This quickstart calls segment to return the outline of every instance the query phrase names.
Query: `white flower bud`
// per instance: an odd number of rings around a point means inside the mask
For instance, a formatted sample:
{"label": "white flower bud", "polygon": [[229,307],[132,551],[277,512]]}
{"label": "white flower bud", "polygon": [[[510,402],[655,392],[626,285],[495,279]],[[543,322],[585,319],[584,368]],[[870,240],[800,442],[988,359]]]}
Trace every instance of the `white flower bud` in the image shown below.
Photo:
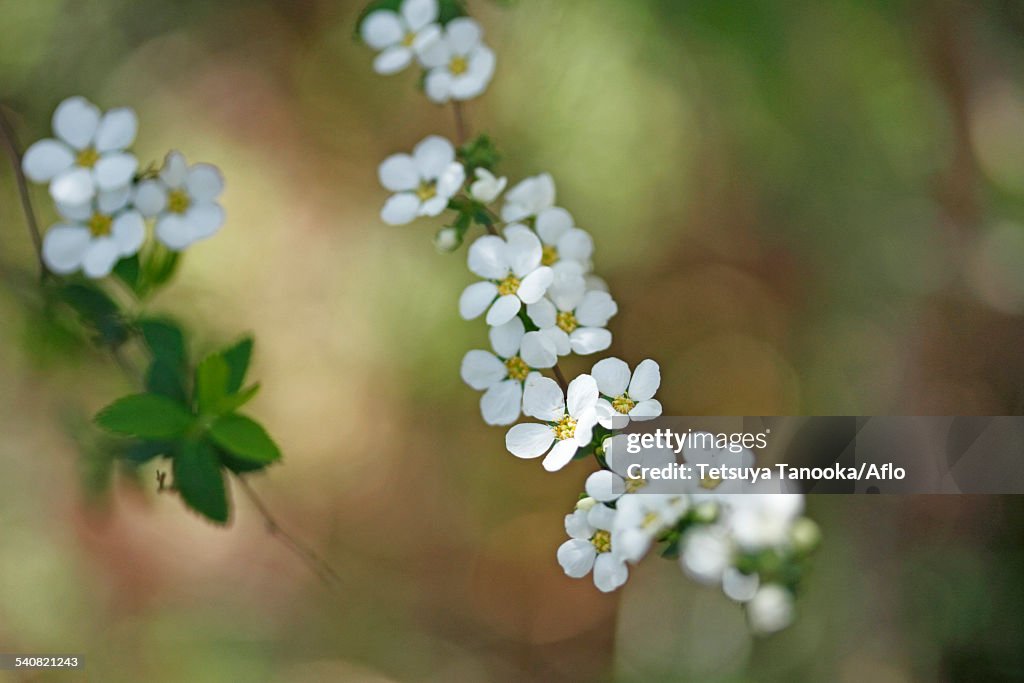
{"label": "white flower bud", "polygon": [[576,503],[575,509],[578,510],[588,511],[592,508],[597,504],[597,499],[588,496],[581,499]]}
{"label": "white flower bud", "polygon": [[435,237],[434,244],[438,251],[446,253],[451,252],[458,248],[461,242],[456,229],[451,227],[447,227],[440,230]]}
{"label": "white flower bud", "polygon": [[789,626],[793,619],[793,598],[790,592],[778,585],[771,584],[762,586],[747,604],[747,616],[752,630],[759,635],[767,635],[783,629]]}
{"label": "white flower bud", "polygon": [[812,520],[806,517],[803,517],[795,521],[790,531],[790,539],[795,549],[800,552],[808,552],[814,549],[820,541],[821,535],[818,525]]}
{"label": "white flower bud", "polygon": [[496,200],[504,190],[507,184],[507,177],[498,178],[486,169],[478,168],[475,171],[476,181],[472,183],[470,190],[470,194],[473,199],[484,204],[489,204]]}

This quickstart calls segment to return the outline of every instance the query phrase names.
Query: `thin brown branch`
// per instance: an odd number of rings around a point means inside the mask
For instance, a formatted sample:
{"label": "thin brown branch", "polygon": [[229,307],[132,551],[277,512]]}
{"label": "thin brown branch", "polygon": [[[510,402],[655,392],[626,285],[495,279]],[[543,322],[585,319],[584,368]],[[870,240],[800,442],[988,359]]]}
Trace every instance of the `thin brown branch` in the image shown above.
{"label": "thin brown branch", "polygon": [[452,100],[452,106],[456,132],[456,139],[459,146],[463,145],[468,141],[469,133],[468,126],[464,114],[461,101]]}
{"label": "thin brown branch", "polygon": [[39,264],[41,280],[49,274],[42,257],[42,238],[31,202],[27,179],[22,168],[22,156],[14,128],[4,111],[5,107],[0,103],[0,138],[11,163],[18,188],[20,199]]}
{"label": "thin brown branch", "polygon": [[568,384],[560,368],[557,363],[552,367],[552,371],[556,379],[564,392],[567,392],[568,388]]}

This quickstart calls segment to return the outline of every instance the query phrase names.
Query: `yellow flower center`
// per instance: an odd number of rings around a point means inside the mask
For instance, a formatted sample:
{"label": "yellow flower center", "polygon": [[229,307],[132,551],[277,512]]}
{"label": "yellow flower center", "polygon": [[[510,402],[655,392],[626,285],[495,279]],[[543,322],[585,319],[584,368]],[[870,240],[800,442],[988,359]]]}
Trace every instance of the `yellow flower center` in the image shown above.
{"label": "yellow flower center", "polygon": [[111,233],[113,220],[109,215],[96,213],[87,221],[86,225],[94,237],[102,237],[107,236]]}
{"label": "yellow flower center", "polygon": [[558,251],[556,247],[551,245],[544,245],[542,252],[542,265],[547,266],[552,266],[558,261],[559,257]]}
{"label": "yellow flower center", "polygon": [[503,296],[516,293],[521,283],[520,280],[513,275],[510,275],[498,284],[498,291],[499,295]]}
{"label": "yellow flower center", "polygon": [[468,60],[462,56],[454,56],[449,63],[449,69],[452,74],[457,76],[465,73],[468,69]]}
{"label": "yellow flower center", "polygon": [[182,214],[189,208],[191,201],[188,195],[184,190],[177,189],[170,192],[168,196],[168,210],[173,213]]}
{"label": "yellow flower center", "polygon": [[708,490],[712,490],[716,488],[720,485],[722,480],[718,477],[710,476],[706,476],[701,479],[700,484],[701,487]]}
{"label": "yellow flower center", "polygon": [[661,520],[658,514],[652,511],[646,513],[641,523],[641,527],[645,529],[650,529],[661,525]]}
{"label": "yellow flower center", "polygon": [[556,321],[556,325],[561,329],[567,333],[571,333],[578,327],[578,323],[573,312],[569,311],[557,313]]}
{"label": "yellow flower center", "polygon": [[625,493],[633,493],[646,486],[646,481],[641,478],[630,478],[625,480]]}
{"label": "yellow flower center", "polygon": [[79,152],[76,157],[76,165],[87,168],[92,168],[99,159],[99,154],[93,147],[88,147]]}
{"label": "yellow flower center", "polygon": [[530,371],[529,367],[519,356],[513,356],[505,361],[506,366],[509,378],[514,380],[521,381],[525,380]]}
{"label": "yellow flower center", "polygon": [[606,553],[611,551],[611,535],[609,531],[603,530],[599,530],[591,537],[590,541],[598,553]]}
{"label": "yellow flower center", "polygon": [[416,38],[416,34],[410,31],[406,33],[401,42],[401,45],[405,47],[411,47],[414,43]]}
{"label": "yellow flower center", "polygon": [[427,201],[433,198],[437,195],[436,188],[436,183],[427,181],[422,181],[416,190],[416,194],[421,201]]}
{"label": "yellow flower center", "polygon": [[562,441],[574,437],[577,421],[569,415],[567,414],[553,427],[556,439]]}
{"label": "yellow flower center", "polygon": [[623,394],[618,397],[613,399],[611,403],[613,408],[618,412],[622,414],[628,414],[635,406],[635,402],[629,398],[627,394]]}

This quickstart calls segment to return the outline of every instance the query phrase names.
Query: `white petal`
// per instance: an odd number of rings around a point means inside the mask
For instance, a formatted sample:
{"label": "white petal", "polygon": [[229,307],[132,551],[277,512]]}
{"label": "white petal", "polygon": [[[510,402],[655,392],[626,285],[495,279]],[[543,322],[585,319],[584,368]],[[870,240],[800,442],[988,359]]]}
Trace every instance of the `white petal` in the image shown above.
{"label": "white petal", "polygon": [[451,85],[451,95],[454,99],[465,100],[475,98],[483,93],[493,77],[496,61],[494,54],[487,46],[479,45],[468,57],[469,63],[467,72],[460,76],[454,78]]}
{"label": "white petal", "polygon": [[645,401],[652,398],[660,386],[660,367],[656,361],[649,359],[644,359],[636,368],[629,384],[628,391],[630,398],[636,401]]}
{"label": "white petal", "polygon": [[376,72],[382,75],[391,75],[400,72],[410,65],[413,61],[414,53],[412,49],[403,45],[395,45],[385,49],[377,55],[373,63],[373,67]]}
{"label": "white petal", "polygon": [[448,205],[448,198],[441,196],[435,196],[422,203],[418,212],[420,216],[434,217],[440,215]]}
{"label": "white petal", "polygon": [[580,355],[588,355],[594,353],[603,351],[610,347],[612,340],[611,332],[602,328],[597,328],[587,327],[574,330],[569,336],[570,344],[573,352]]}
{"label": "white petal", "polygon": [[660,416],[662,413],[662,406],[659,401],[652,399],[638,402],[629,412],[629,417],[634,420],[640,421]]}
{"label": "white petal", "polygon": [[420,202],[418,198],[415,194],[407,192],[404,192],[394,195],[388,199],[381,211],[381,218],[383,222],[389,225],[404,225],[410,223],[417,217],[420,206]]}
{"label": "white petal", "polygon": [[417,45],[417,54],[422,65],[433,72],[444,73],[451,77],[447,67],[452,57],[452,52],[450,44],[441,32],[428,29],[423,38]]}
{"label": "white petal", "polygon": [[385,188],[393,192],[399,192],[413,190],[419,186],[420,178],[414,159],[409,154],[396,154],[390,156],[381,163],[378,169],[378,176],[381,183]]}
{"label": "white petal", "polygon": [[480,316],[491,304],[497,296],[497,286],[490,282],[477,282],[467,287],[460,296],[459,305],[459,311],[462,318],[466,320],[471,320]]}
{"label": "white petal", "polygon": [[536,303],[544,296],[553,279],[553,272],[550,267],[543,266],[533,271],[522,280],[517,292],[518,297],[526,304]]}
{"label": "white petal", "polygon": [[189,194],[194,201],[207,203],[212,202],[224,191],[224,180],[220,171],[216,166],[206,163],[197,163],[188,170],[186,181],[186,187]]}
{"label": "white petal", "polygon": [[436,104],[443,104],[449,101],[451,94],[451,90],[453,78],[445,67],[437,67],[430,71],[427,76],[424,83],[424,89],[427,96],[430,100]]}
{"label": "white petal", "polygon": [[628,578],[628,568],[624,561],[611,553],[602,553],[597,557],[594,568],[594,584],[601,592],[611,592],[624,584]]}
{"label": "white petal", "polygon": [[360,27],[360,33],[365,43],[375,50],[380,50],[400,42],[404,37],[404,29],[397,13],[387,10],[379,10],[367,15]]}
{"label": "white petal", "polygon": [[522,277],[534,271],[540,266],[543,253],[541,242],[535,234],[527,230],[518,230],[510,231],[506,230],[506,239],[508,243],[509,264],[513,271],[518,277]]}
{"label": "white petal", "polygon": [[438,178],[445,170],[451,164],[455,161],[455,151],[453,145],[446,139],[432,134],[417,144],[413,151],[413,159],[421,177],[430,180]]}
{"label": "white petal", "polygon": [[211,203],[198,203],[192,205],[185,214],[185,219],[191,224],[194,234],[194,240],[203,239],[215,234],[224,223],[225,219],[224,210],[219,204]]}
{"label": "white petal", "polygon": [[86,276],[96,279],[108,276],[119,258],[119,249],[114,239],[108,238],[93,239],[82,258],[82,269]]}
{"label": "white petal", "polygon": [[597,554],[593,545],[588,540],[576,539],[570,539],[559,547],[556,554],[559,563],[566,575],[572,578],[582,578],[590,572],[594,565]]}
{"label": "white petal", "polygon": [[587,292],[592,290],[608,292],[609,288],[605,280],[598,276],[591,274],[586,274],[585,279]]}
{"label": "white petal", "polygon": [[572,513],[565,516],[564,524],[566,532],[571,538],[589,541],[596,530],[589,524],[587,510],[578,508]]}
{"label": "white petal", "polygon": [[64,275],[74,272],[80,268],[83,257],[92,240],[89,230],[83,226],[77,225],[58,224],[47,231],[43,241],[43,259],[48,269],[57,274]]}
{"label": "white petal", "polygon": [[536,458],[545,453],[554,440],[554,432],[552,428],[546,425],[535,423],[524,423],[513,426],[506,435],[506,447],[508,451],[517,457],[524,458]]}
{"label": "white petal", "polygon": [[602,502],[607,502],[615,500],[621,496],[624,489],[622,478],[613,472],[606,470],[599,470],[591,474],[585,482],[585,490],[588,495]]}
{"label": "white petal", "polygon": [[566,439],[557,442],[542,462],[542,465],[546,471],[553,472],[558,471],[565,467],[573,458],[578,450],[577,443],[572,439]]}
{"label": "white petal", "polygon": [[559,207],[552,207],[541,212],[536,219],[536,230],[545,244],[556,245],[561,237],[574,227],[574,220],[572,216],[566,209]]}
{"label": "white petal", "polygon": [[30,180],[39,183],[48,181],[61,172],[69,168],[74,163],[75,159],[73,152],[65,143],[52,139],[43,139],[31,145],[25,153],[22,162],[22,167],[26,175]]}
{"label": "white petal", "polygon": [[417,31],[438,20],[439,14],[439,9],[437,0],[404,0],[401,6],[401,11],[402,15],[410,29]]}
{"label": "white petal", "polygon": [[120,107],[108,111],[102,118],[96,132],[94,146],[98,152],[103,153],[125,149],[131,146],[135,139],[138,125],[138,120],[134,110],[126,107]]}
{"label": "white petal", "polygon": [[487,324],[492,326],[501,325],[507,322],[517,315],[522,305],[522,303],[518,296],[510,294],[498,298],[488,311],[486,318]]}
{"label": "white petal", "polygon": [[59,214],[69,222],[76,222],[83,223],[89,220],[94,212],[94,202],[89,201],[79,204],[72,204],[56,203],[55,206]]}
{"label": "white petal", "polygon": [[522,384],[515,380],[505,380],[489,388],[481,398],[480,405],[483,418],[486,424],[494,426],[501,426],[513,424],[519,418],[522,404]]}
{"label": "white petal", "polygon": [[744,574],[734,567],[727,567],[723,573],[722,578],[722,584],[723,592],[731,599],[737,602],[746,602],[752,599],[756,593],[759,586],[759,578],[756,573],[750,574]]}
{"label": "white petal", "polygon": [[553,367],[557,362],[557,354],[553,341],[541,332],[533,331],[523,335],[520,355],[529,367],[543,369]]}
{"label": "white petal", "polygon": [[588,523],[596,529],[608,531],[612,531],[616,516],[616,510],[605,505],[595,505],[588,511]]}
{"label": "white petal", "polygon": [[482,168],[478,168],[474,170],[476,179],[472,184],[470,188],[470,193],[473,199],[484,204],[489,204],[496,200],[507,184],[507,177],[496,178],[489,170]]}
{"label": "white petal", "polygon": [[603,327],[607,325],[609,319],[617,313],[617,305],[608,293],[597,291],[589,291],[584,296],[575,312],[579,324],[588,327]]}
{"label": "white petal", "polygon": [[552,326],[540,331],[551,340],[554,344],[556,352],[559,356],[565,356],[570,354],[572,350],[569,335],[559,328]]}
{"label": "white petal", "polygon": [[93,170],[95,182],[100,190],[110,190],[122,187],[130,183],[138,167],[138,161],[134,155],[121,152],[104,154],[97,162]]}
{"label": "white petal", "polygon": [[179,251],[190,245],[195,239],[192,225],[179,214],[167,214],[160,217],[157,222],[155,231],[157,239],[173,251]]}
{"label": "white petal", "polygon": [[[415,54],[419,57],[424,53],[430,50],[435,43],[443,39],[443,31],[439,24],[433,23],[424,27],[416,32],[412,47]],[[423,63],[421,58],[420,64],[424,66],[436,66],[439,64],[434,64],[428,65]]]}
{"label": "white petal", "polygon": [[507,377],[507,371],[505,364],[492,353],[481,350],[470,350],[463,358],[460,373],[463,381],[475,390],[484,391]]}
{"label": "white petal", "polygon": [[92,142],[100,120],[100,110],[94,105],[83,97],[76,96],[63,100],[55,111],[52,120],[53,129],[58,137],[76,149],[80,150],[89,146]]}
{"label": "white petal", "polygon": [[597,416],[595,408],[591,407],[583,410],[573,416],[578,420],[574,432],[574,439],[580,449],[586,447],[592,439],[593,429],[597,422]]}
{"label": "white petal", "polygon": [[527,415],[548,422],[558,422],[565,414],[564,396],[560,387],[554,380],[546,377],[540,377],[535,381],[526,383],[524,393],[523,412]]}
{"label": "white petal", "polygon": [[96,197],[96,205],[101,213],[112,215],[126,206],[131,198],[132,190],[131,186],[124,186],[116,189],[99,192]]}
{"label": "white petal", "polygon": [[540,329],[546,329],[555,326],[557,318],[557,311],[553,303],[546,299],[542,299],[528,305],[527,313],[531,321]]}
{"label": "white petal", "polygon": [[58,203],[72,205],[79,205],[90,201],[95,195],[96,190],[92,173],[89,169],[73,166],[58,174],[51,182],[49,187],[52,198]]}
{"label": "white petal", "polygon": [[587,410],[594,410],[598,397],[598,389],[596,381],[591,375],[583,374],[572,380],[568,387],[566,404],[569,414],[578,418]]}
{"label": "white petal", "polygon": [[620,359],[611,357],[597,362],[593,367],[592,374],[597,383],[598,388],[601,394],[615,398],[625,393],[630,380],[630,370],[628,365]]}
{"label": "white petal", "polygon": [[791,624],[793,617],[793,596],[785,589],[775,584],[768,584],[759,588],[753,599],[747,603],[747,615],[752,629],[755,633],[766,635],[780,630]]}
{"label": "white petal", "polygon": [[188,166],[185,157],[179,151],[173,150],[166,155],[163,166],[159,175],[166,185],[172,188],[179,188],[184,184],[187,178]]}
{"label": "white petal", "polygon": [[560,238],[557,244],[559,257],[563,259],[576,261],[580,263],[589,263],[593,253],[594,245],[591,236],[585,231],[578,228],[573,228]]}
{"label": "white petal", "polygon": [[130,256],[138,252],[144,242],[146,233],[143,217],[138,211],[131,210],[122,213],[114,219],[111,228],[111,237],[118,250],[118,257]]}
{"label": "white petal", "polygon": [[454,52],[464,55],[469,53],[480,41],[482,32],[479,24],[473,19],[466,17],[462,17],[451,20],[447,25],[446,30],[447,37]]}
{"label": "white petal", "polygon": [[509,272],[509,267],[507,258],[508,246],[502,238],[492,235],[486,235],[477,239],[468,249],[467,262],[470,271],[483,278],[498,280],[505,278]]}
{"label": "white petal", "polygon": [[525,332],[525,326],[520,318],[514,318],[503,325],[491,327],[489,331],[489,337],[494,350],[501,358],[510,358],[519,354],[520,348]]}
{"label": "white petal", "polygon": [[463,166],[457,162],[450,163],[439,177],[437,181],[436,190],[439,195],[446,198],[450,198],[456,194],[462,187],[465,181],[465,170]]}
{"label": "white petal", "polygon": [[586,293],[586,285],[582,272],[582,267],[579,263],[564,260],[557,263],[552,269],[556,275],[547,295],[559,310],[566,311],[572,311],[580,304]]}
{"label": "white petal", "polygon": [[595,407],[595,411],[599,424],[608,429],[623,428],[628,424],[628,419],[623,419],[623,416],[614,409],[609,401],[603,398],[599,398]]}

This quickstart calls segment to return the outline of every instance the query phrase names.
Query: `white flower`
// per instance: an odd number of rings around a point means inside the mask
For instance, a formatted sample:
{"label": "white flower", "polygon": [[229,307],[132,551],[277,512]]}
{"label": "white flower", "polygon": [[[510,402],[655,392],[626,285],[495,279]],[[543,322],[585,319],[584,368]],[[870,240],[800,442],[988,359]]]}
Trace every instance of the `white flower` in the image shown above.
{"label": "white flower", "polygon": [[631,374],[629,367],[625,362],[617,358],[612,357],[601,360],[594,365],[591,373],[597,382],[602,397],[598,402],[602,427],[624,429],[631,419],[638,421],[651,419],[662,414],[662,405],[653,397],[660,385],[661,378],[659,365],[651,359],[643,360]]}
{"label": "white flower", "polygon": [[440,252],[445,253],[452,252],[460,246],[462,241],[457,230],[452,227],[444,227],[436,233],[434,241],[435,248]]}
{"label": "white flower", "polygon": [[560,356],[573,352],[582,356],[606,350],[611,345],[612,335],[605,327],[609,319],[618,312],[617,305],[611,295],[602,291],[583,291],[583,287],[564,288],[553,284],[548,292],[548,296],[528,306],[527,313],[533,323],[552,338]]}
{"label": "white flower", "polygon": [[124,186],[121,190],[102,193],[89,204],[57,205],[65,220],[48,229],[43,241],[43,259],[48,269],[63,276],[81,270],[90,278],[101,278],[109,274],[119,259],[136,254],[145,240],[145,226],[143,216],[129,205],[130,189]]}
{"label": "white flower", "polygon": [[440,34],[440,28],[437,22],[439,15],[439,8],[437,0],[403,0],[399,12],[388,10],[378,10],[368,15],[364,20],[360,28],[363,40],[372,48],[380,51],[374,62],[374,69],[381,74],[393,74],[405,69],[422,50],[424,46],[437,38]]}
{"label": "white flower", "polygon": [[625,583],[628,577],[628,568],[623,559],[612,548],[611,531],[616,513],[614,509],[598,504],[588,507],[579,508],[565,518],[565,528],[570,539],[561,545],[557,552],[557,558],[565,573],[572,578],[582,578],[593,570],[593,579],[596,587],[603,592],[611,592]]}
{"label": "white flower", "polygon": [[747,602],[754,597],[760,584],[760,579],[757,573],[748,574],[744,574],[734,567],[727,567],[722,574],[722,588],[724,593],[732,600],[742,603]]}
{"label": "white flower", "polygon": [[482,94],[493,77],[496,60],[493,51],[481,42],[482,30],[477,22],[467,17],[452,19],[444,28],[442,33],[434,36],[424,43],[420,56],[421,63],[429,70],[424,83],[425,92],[431,101],[440,104],[453,100],[469,100]]}
{"label": "white flower", "polygon": [[469,188],[470,195],[473,199],[486,205],[494,202],[497,198],[504,190],[507,184],[507,177],[498,178],[492,173],[486,169],[482,168],[476,168],[475,173],[476,179]]}
{"label": "white flower", "polygon": [[543,210],[536,216],[535,228],[544,246],[543,265],[553,265],[561,261],[573,261],[579,263],[584,271],[589,270],[594,247],[593,240],[587,232],[575,226],[575,221],[568,211],[560,207],[553,207]]}
{"label": "white flower", "polygon": [[507,223],[525,220],[538,215],[543,211],[554,206],[556,193],[555,186],[552,176],[546,172],[523,180],[507,192],[501,214],[503,220]]}
{"label": "white flower", "polygon": [[146,218],[156,217],[156,237],[171,250],[179,251],[192,244],[215,234],[223,224],[225,219],[224,211],[217,200],[224,187],[223,177],[215,165],[200,163],[189,166],[181,152],[172,151],[167,156],[158,178],[142,181],[136,186],[134,200],[135,205]]}
{"label": "white flower", "polygon": [[522,320],[514,318],[503,325],[490,328],[490,338],[494,353],[482,350],[470,350],[464,357],[461,368],[462,379],[474,389],[485,392],[480,401],[482,416],[488,425],[511,425],[520,417],[523,395],[523,385],[531,376],[540,377],[534,370],[554,367],[558,358],[550,340],[538,332],[526,332]]}
{"label": "white flower", "polygon": [[556,471],[561,469],[573,459],[579,449],[589,444],[596,421],[595,408],[597,397],[597,384],[590,375],[580,375],[569,384],[566,398],[558,384],[549,378],[541,377],[526,383],[523,400],[523,411],[526,415],[542,420],[547,424],[527,423],[516,425],[506,434],[506,447],[514,455],[521,458],[535,458],[548,453],[542,464],[547,471]]}
{"label": "white flower", "polygon": [[76,96],[64,100],[56,109],[51,122],[57,139],[49,138],[38,141],[29,147],[23,159],[23,168],[27,177],[36,182],[49,182],[50,194],[56,202],[66,205],[87,205],[99,192],[116,190],[128,186],[138,167],[137,157],[125,151],[134,141],[137,130],[137,119],[133,110],[128,108],[115,108],[104,114],[94,105],[83,97]]}
{"label": "white flower", "polygon": [[690,500],[686,495],[678,494],[651,493],[649,494],[627,494],[619,498],[616,503],[617,514],[612,537],[616,548],[628,561],[637,562],[645,555],[654,541],[666,531],[676,525],[690,507]]}
{"label": "white flower", "polygon": [[493,235],[479,237],[468,250],[468,266],[471,271],[486,280],[469,285],[460,296],[459,307],[461,316],[468,320],[475,319],[487,310],[486,323],[491,326],[502,325],[517,315],[524,304],[535,303],[542,298],[553,279],[553,271],[549,268],[541,265],[541,245],[537,237],[527,231],[507,234],[504,238]]}
{"label": "white flower", "polygon": [[381,212],[382,221],[391,225],[401,225],[409,223],[418,216],[438,216],[448,205],[449,201],[461,188],[465,179],[465,171],[462,165],[455,160],[455,149],[449,141],[438,136],[428,136],[415,147],[412,154],[396,154],[389,157],[380,165],[378,173],[381,184],[387,189],[396,193],[386,203]]}
{"label": "white flower", "polygon": [[712,585],[721,581],[723,572],[732,564],[733,546],[728,536],[727,530],[716,525],[694,527],[686,533],[681,540],[680,563],[687,574],[699,582]]}
{"label": "white flower", "polygon": [[[693,467],[693,477],[685,483],[694,497],[703,500],[712,500],[724,495],[736,494],[749,489],[749,482],[738,479],[723,479],[712,476],[711,470],[724,468],[744,468],[754,466],[754,454],[747,449],[731,450],[729,446],[719,447],[715,445],[715,435],[705,432],[693,432],[687,443],[693,447],[685,447],[683,451],[684,460]],[[700,465],[704,466],[704,477],[701,476]],[[738,500],[745,496],[734,496]]]}
{"label": "white flower", "polygon": [[755,549],[784,546],[790,544],[793,526],[800,517],[803,510],[804,501],[802,494],[784,493],[747,493],[738,495],[730,496],[730,507],[727,522],[737,543],[746,549]]}
{"label": "white flower", "polygon": [[675,454],[669,449],[644,449],[637,453],[630,453],[627,447],[628,435],[618,434],[603,441],[602,448],[605,461],[610,469],[593,472],[586,481],[585,488],[587,495],[601,502],[610,502],[616,500],[625,494],[640,492],[645,494],[670,491],[668,480],[658,479],[645,479],[634,465],[638,465],[642,468],[662,468],[675,462]]}
{"label": "white flower", "polygon": [[748,620],[752,630],[759,635],[767,635],[786,628],[793,621],[793,596],[789,591],[780,586],[773,584],[767,584],[759,588],[753,598],[746,604]]}

